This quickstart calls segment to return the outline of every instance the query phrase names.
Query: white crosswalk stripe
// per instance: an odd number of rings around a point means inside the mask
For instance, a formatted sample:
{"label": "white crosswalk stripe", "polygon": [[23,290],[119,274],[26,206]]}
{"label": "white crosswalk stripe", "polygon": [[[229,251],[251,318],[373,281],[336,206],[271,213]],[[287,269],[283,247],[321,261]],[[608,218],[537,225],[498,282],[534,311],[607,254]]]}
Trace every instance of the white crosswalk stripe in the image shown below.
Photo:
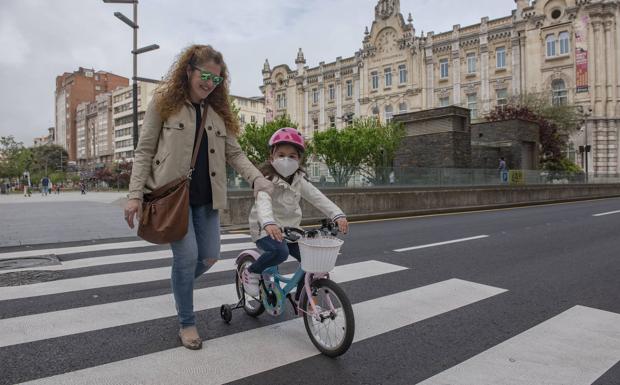
{"label": "white crosswalk stripe", "polygon": [[[149,246],[157,246],[157,245],[144,241],[131,241],[127,242],[107,243],[88,245],[64,247],[60,248],[40,249],[8,252],[0,253],[0,260],[4,259],[23,258],[52,254],[59,255],[106,250],[120,249],[135,248]],[[228,240],[249,238],[249,235],[241,234],[221,234],[221,240]]]}
{"label": "white crosswalk stripe", "polygon": [[620,360],[620,314],[613,313],[581,306],[576,306],[490,349],[419,384],[420,385],[460,385],[483,384],[524,385],[536,384],[581,385],[591,384]]}
{"label": "white crosswalk stripe", "polygon": [[[0,273],[5,273],[19,271],[38,271],[42,270],[57,271],[116,264],[164,259],[173,257],[170,250],[161,250],[159,251],[144,252],[115,255],[109,255],[98,257],[84,258],[66,261],[59,265],[44,266],[7,270],[2,270]],[[222,253],[232,251],[237,251],[255,248],[255,244],[250,242],[245,242],[241,243],[232,243],[222,244],[220,250]]]}
{"label": "white crosswalk stripe", "polygon": [[[200,352],[191,352],[184,348],[177,348],[30,382],[30,384],[128,384],[167,384],[180,383],[179,374],[182,374],[182,383],[219,384],[239,379],[320,354],[308,340],[301,318],[208,341]],[[502,293],[506,290],[455,279],[359,303],[354,305],[356,328],[355,341],[361,341]],[[231,356],[239,364],[231,363]]]}

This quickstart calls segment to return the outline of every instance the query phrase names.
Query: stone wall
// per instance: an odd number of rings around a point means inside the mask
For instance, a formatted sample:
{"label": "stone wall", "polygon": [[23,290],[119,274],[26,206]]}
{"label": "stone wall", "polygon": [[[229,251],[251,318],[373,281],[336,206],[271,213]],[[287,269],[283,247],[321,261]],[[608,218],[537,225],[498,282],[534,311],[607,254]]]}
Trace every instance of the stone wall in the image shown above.
{"label": "stone wall", "polygon": [[539,128],[536,123],[520,119],[495,122],[488,122],[471,125],[472,155],[472,168],[497,168],[500,156],[505,158],[508,168],[513,169],[538,169],[540,144],[539,135]]}

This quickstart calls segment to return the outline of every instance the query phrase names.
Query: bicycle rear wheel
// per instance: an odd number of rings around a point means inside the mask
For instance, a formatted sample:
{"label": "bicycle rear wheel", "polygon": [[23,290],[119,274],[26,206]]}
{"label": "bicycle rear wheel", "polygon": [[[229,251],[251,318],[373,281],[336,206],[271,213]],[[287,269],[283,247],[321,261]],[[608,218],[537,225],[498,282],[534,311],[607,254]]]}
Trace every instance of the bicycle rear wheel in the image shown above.
{"label": "bicycle rear wheel", "polygon": [[240,279],[242,273],[245,268],[253,263],[254,259],[250,256],[246,254],[239,262],[237,268],[235,281],[236,283],[236,289],[237,295],[239,300],[245,296],[244,305],[244,309],[247,314],[253,317],[257,317],[262,314],[266,310],[263,304],[249,295],[245,293],[242,280]]}
{"label": "bicycle rear wheel", "polygon": [[[330,357],[336,357],[345,353],[351,345],[354,337],[355,329],[355,324],[353,310],[350,302],[344,291],[334,282],[328,279],[320,279],[312,282],[312,299],[318,312],[318,319],[314,317],[313,310],[307,295],[304,295],[300,306],[303,312],[305,328],[312,342],[321,353]],[[329,303],[333,305],[334,312]]]}

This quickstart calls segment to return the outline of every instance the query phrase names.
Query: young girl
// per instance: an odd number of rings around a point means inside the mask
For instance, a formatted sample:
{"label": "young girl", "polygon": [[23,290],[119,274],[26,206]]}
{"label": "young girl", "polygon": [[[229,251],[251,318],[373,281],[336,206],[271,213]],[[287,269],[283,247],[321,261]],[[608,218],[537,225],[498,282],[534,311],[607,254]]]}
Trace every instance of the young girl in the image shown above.
{"label": "young girl", "polygon": [[304,140],[301,134],[295,128],[282,128],[275,132],[269,140],[270,161],[262,167],[263,174],[275,184],[274,192],[271,196],[259,191],[254,205],[251,210],[249,219],[252,238],[263,252],[259,259],[242,272],[242,277],[244,289],[250,296],[257,297],[259,293],[259,283],[260,275],[266,268],[280,264],[288,258],[289,254],[300,261],[299,247],[297,243],[287,243],[280,229],[280,226],[299,227],[302,217],[300,199],[303,198],[337,223],[340,229],[345,234],[348,230],[348,223],[342,211],[322,193],[305,178],[305,174],[299,167],[305,149]]}

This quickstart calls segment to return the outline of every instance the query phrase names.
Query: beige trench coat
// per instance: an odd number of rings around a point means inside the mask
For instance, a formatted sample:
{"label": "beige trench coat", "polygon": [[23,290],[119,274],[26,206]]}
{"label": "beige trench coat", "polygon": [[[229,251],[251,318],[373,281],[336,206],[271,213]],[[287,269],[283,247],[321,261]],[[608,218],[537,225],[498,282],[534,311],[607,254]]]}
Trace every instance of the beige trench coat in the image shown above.
{"label": "beige trench coat", "polygon": [[[138,145],[135,154],[129,189],[128,199],[142,199],[144,194],[188,173],[190,167],[196,132],[196,116],[194,107],[188,100],[180,110],[165,121],[161,120],[154,99],[147,108]],[[225,209],[227,202],[227,182],[226,163],[230,164],[238,173],[252,185],[255,179],[262,175],[247,158],[238,143],[234,135],[228,134],[223,119],[209,106],[205,129],[208,140],[209,173],[212,189],[214,209]]]}

